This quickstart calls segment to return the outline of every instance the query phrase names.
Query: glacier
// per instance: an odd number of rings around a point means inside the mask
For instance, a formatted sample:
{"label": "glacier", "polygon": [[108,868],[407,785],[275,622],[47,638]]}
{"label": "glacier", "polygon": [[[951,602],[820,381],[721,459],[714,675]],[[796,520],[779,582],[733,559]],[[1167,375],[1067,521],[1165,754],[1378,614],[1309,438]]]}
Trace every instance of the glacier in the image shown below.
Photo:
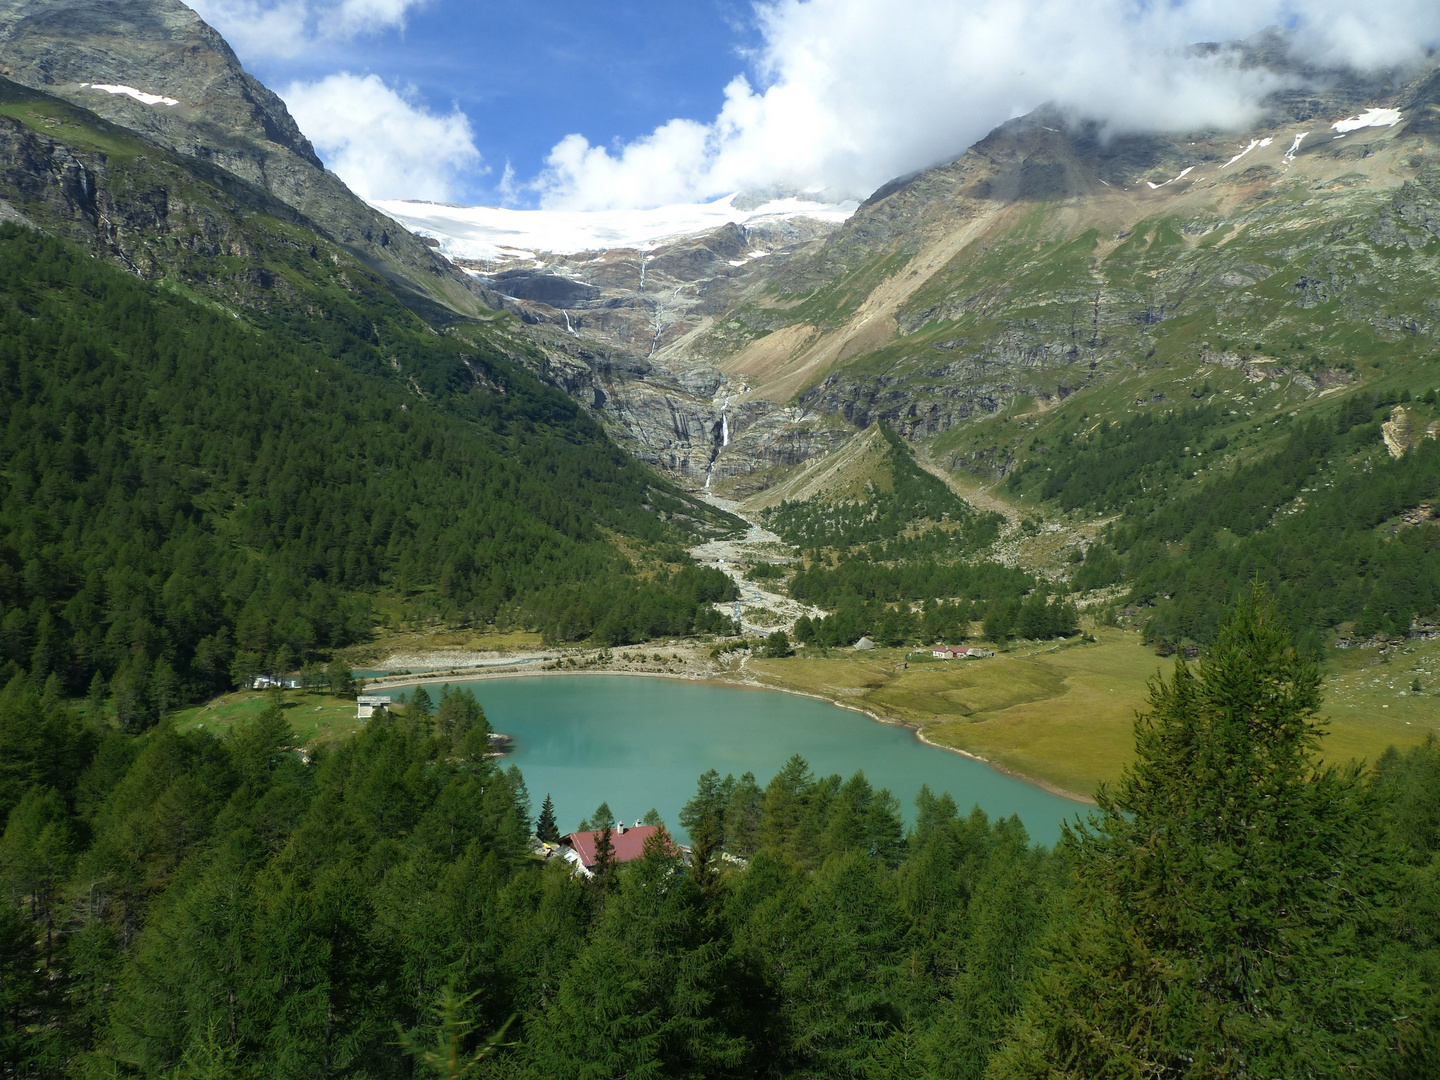
{"label": "glacier", "polygon": [[531,260],[544,253],[560,255],[615,249],[651,250],[678,238],[713,229],[732,222],[740,225],[805,217],[840,225],[858,209],[858,202],[824,203],[797,197],[776,198],[748,210],[733,206],[737,193],[710,202],[679,204],[655,208],[590,211],[525,210],[485,206],[465,206],[405,200],[375,200],[370,204],[414,233],[435,240],[444,256],[474,261]]}

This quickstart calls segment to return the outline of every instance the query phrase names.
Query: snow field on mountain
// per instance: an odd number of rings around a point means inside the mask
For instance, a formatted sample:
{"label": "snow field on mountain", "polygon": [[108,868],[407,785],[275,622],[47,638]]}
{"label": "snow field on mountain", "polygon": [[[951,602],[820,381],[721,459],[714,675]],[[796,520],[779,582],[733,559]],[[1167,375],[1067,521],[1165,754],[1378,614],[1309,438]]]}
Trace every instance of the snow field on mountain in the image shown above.
{"label": "snow field on mountain", "polygon": [[1340,120],[1331,125],[1334,130],[1343,134],[1368,127],[1393,127],[1401,121],[1402,117],[1398,109],[1372,107],[1365,110],[1358,116]]}
{"label": "snow field on mountain", "polygon": [[711,202],[673,205],[641,210],[573,211],[512,209],[480,206],[470,207],[400,200],[379,200],[371,204],[415,233],[436,240],[445,256],[470,260],[530,259],[541,253],[562,254],[623,248],[650,250],[670,240],[720,227],[730,222],[742,225],[766,221],[806,218],[840,224],[857,210],[856,202],[822,203],[793,197],[772,200],[750,210],[735,208],[732,195]]}

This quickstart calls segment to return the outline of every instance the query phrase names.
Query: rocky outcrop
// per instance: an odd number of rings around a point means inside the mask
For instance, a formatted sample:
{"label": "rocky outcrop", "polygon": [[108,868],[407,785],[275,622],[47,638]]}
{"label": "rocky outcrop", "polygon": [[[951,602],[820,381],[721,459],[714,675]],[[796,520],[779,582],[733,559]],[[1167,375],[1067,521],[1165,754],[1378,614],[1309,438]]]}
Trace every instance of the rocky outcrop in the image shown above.
{"label": "rocky outcrop", "polygon": [[[366,205],[323,166],[280,98],[248,74],[221,36],[178,0],[8,0],[0,5],[0,75],[72,102],[167,149],[224,170],[272,194],[386,276],[427,297],[460,311],[482,311],[489,294],[398,224]],[[128,95],[97,89],[97,85],[123,86],[178,102],[149,104]]]}
{"label": "rocky outcrop", "polygon": [[692,488],[748,492],[764,485],[771,470],[791,466],[834,448],[852,435],[854,430],[807,409],[780,406],[760,400],[732,401],[733,386],[722,372],[707,365],[643,357],[545,327],[532,332],[541,349],[536,353],[517,352],[514,358],[582,403],[607,426],[613,437],[637,458],[666,472]]}
{"label": "rocky outcrop", "polygon": [[1422,429],[1417,423],[1413,413],[1403,405],[1396,405],[1392,410],[1389,418],[1381,424],[1382,439],[1392,458],[1399,458],[1418,445],[1425,439],[1435,440],[1440,437],[1440,421],[1432,421]]}
{"label": "rocky outcrop", "polygon": [[819,242],[835,227],[812,218],[762,219],[745,227],[732,222],[705,232],[683,236],[648,250],[622,248],[571,255],[540,254],[533,264],[510,265],[497,272],[489,264],[461,261],[484,285],[504,297],[505,306],[533,325],[548,325],[584,339],[649,358],[671,356],[683,364],[696,355],[689,340],[719,315],[741,301],[763,276],[799,252]]}
{"label": "rocky outcrop", "polygon": [[[39,131],[14,116],[0,115],[0,190],[13,217],[64,236],[150,281],[171,277],[223,301],[263,310],[297,299],[286,278],[272,271],[274,266],[300,259],[317,266],[325,261],[324,275],[345,272],[332,260],[336,252],[303,231],[284,229],[285,225],[309,226],[302,214],[279,199],[217,167],[167,154],[80,110],[68,115],[58,102],[0,79],[0,98],[12,104],[32,99],[47,105],[42,114],[55,134]],[[83,148],[92,138],[61,139],[83,130],[105,137],[118,154]]]}

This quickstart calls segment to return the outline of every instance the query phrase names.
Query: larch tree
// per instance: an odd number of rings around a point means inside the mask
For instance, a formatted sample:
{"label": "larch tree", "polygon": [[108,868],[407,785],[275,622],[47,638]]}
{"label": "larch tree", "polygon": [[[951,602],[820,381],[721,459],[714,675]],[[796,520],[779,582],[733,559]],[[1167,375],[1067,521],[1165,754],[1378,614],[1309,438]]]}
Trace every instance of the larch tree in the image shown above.
{"label": "larch tree", "polygon": [[1318,668],[1297,653],[1269,598],[1258,587],[1227,616],[1212,652],[1193,670],[1179,657],[1170,681],[1158,677],[1135,725],[1137,757],[1113,791],[1101,788],[1098,817],[1064,836],[1074,862],[1071,912],[1048,943],[1042,969],[1011,1037],[990,1065],[991,1078],[1379,1076],[1399,1043],[1414,992],[1385,929],[1400,873],[1399,860],[1381,832],[1374,801],[1358,767],[1326,767],[1317,754],[1322,734]]}
{"label": "larch tree", "polygon": [[608,890],[613,881],[616,867],[611,827],[607,824],[600,830],[595,843],[595,861],[592,871],[594,885],[602,892]]}

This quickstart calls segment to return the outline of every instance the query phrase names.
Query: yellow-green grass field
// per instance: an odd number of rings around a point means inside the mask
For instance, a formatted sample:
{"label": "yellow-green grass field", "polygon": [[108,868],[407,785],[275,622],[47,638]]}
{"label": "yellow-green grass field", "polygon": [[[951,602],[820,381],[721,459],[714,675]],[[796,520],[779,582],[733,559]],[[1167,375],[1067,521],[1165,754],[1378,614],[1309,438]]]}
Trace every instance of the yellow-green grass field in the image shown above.
{"label": "yellow-green grass field", "polygon": [[[317,693],[286,691],[279,698],[286,718],[302,744],[334,743],[352,734],[363,724],[357,718],[357,706],[354,700]],[[255,717],[276,699],[271,691],[237,691],[176,714],[174,721],[178,729],[199,729],[222,735],[238,724]]]}
{"label": "yellow-green grass field", "polygon": [[[1332,720],[1323,753],[1333,761],[1355,758],[1375,759],[1390,744],[1402,747],[1423,741],[1429,733],[1440,737],[1440,641],[1402,643],[1383,656],[1375,649],[1332,650],[1325,668],[1323,712]],[[1412,689],[1417,679],[1421,690]]]}
{"label": "yellow-green grass field", "polygon": [[[916,663],[901,648],[859,654],[834,652],[828,658],[751,661],[748,668],[767,684],[817,694],[916,726],[929,741],[979,755],[1001,767],[1072,793],[1090,796],[1100,781],[1114,781],[1133,756],[1132,721],[1147,697],[1149,679],[1174,665],[1142,645],[1136,632],[1101,629],[1097,641],[1016,647],[987,660]],[[1440,678],[1429,681],[1422,670],[1440,671],[1440,642],[1417,643],[1386,665],[1368,666],[1376,651],[1332,652],[1335,660],[1327,664],[1325,715],[1331,720],[1321,755],[1327,760],[1376,759],[1389,745],[1409,746],[1440,730]],[[1410,690],[1414,667],[1430,689],[1417,695]]]}
{"label": "yellow-green grass field", "polygon": [[[1133,754],[1132,720],[1146,700],[1148,680],[1174,665],[1144,646],[1133,631],[1098,629],[1096,641],[1021,645],[981,661],[933,661],[898,648],[859,653],[836,649],[825,657],[749,661],[746,670],[766,685],[812,693],[918,727],[927,740],[984,757],[999,766],[1067,792],[1089,796],[1099,782],[1116,779]],[[1324,669],[1324,716],[1330,721],[1321,754],[1327,761],[1374,760],[1389,746],[1406,747],[1440,732],[1440,641],[1407,643],[1394,648],[1387,659],[1373,649],[1331,650]],[[317,693],[286,691],[281,697],[286,716],[303,744],[332,743],[353,734],[360,726],[354,701]],[[257,714],[273,700],[273,692],[237,691],[176,715],[177,726],[221,733]],[[418,637],[406,647],[424,648]]]}

